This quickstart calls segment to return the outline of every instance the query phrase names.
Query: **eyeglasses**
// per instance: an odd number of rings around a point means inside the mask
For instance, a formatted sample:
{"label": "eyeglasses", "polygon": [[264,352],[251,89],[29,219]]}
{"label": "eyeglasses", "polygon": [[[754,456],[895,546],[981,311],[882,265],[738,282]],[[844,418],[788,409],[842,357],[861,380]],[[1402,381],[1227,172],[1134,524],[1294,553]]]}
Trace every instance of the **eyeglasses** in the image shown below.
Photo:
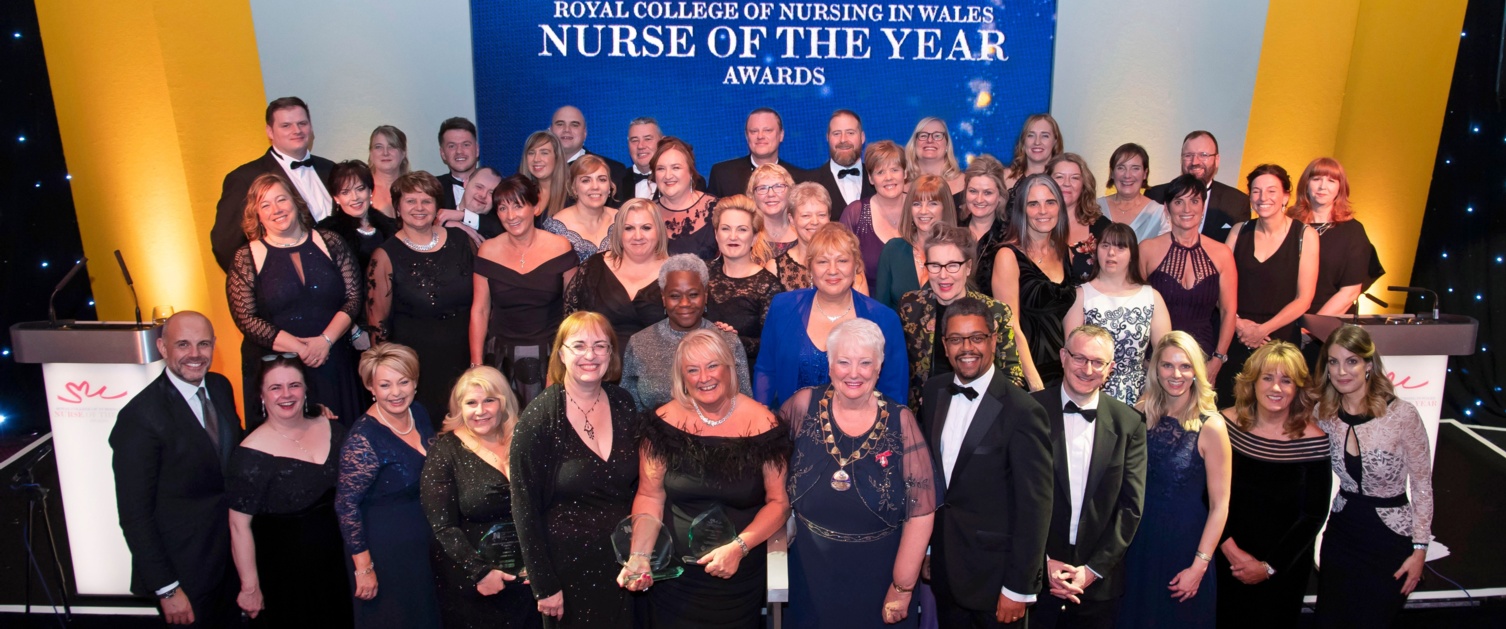
{"label": "eyeglasses", "polygon": [[942,142],[947,138],[947,134],[944,132],[920,132],[915,134],[915,139],[922,141]]}
{"label": "eyeglasses", "polygon": [[763,185],[753,188],[753,193],[760,195],[767,194],[771,192],[777,193],[781,193],[789,187],[785,184],[781,183],[779,184]]}
{"label": "eyeglasses", "polygon": [[1068,354],[1073,365],[1077,367],[1088,366],[1091,371],[1099,371],[1112,362],[1094,359],[1090,359],[1089,357],[1075,353],[1068,349],[1062,349]]}
{"label": "eyeglasses", "polygon": [[281,353],[277,353],[265,355],[261,358],[261,362],[272,362],[280,358],[287,359],[297,359],[298,355],[296,353],[286,352]]}
{"label": "eyeglasses", "polygon": [[932,274],[936,274],[944,270],[948,273],[957,273],[967,262],[954,261],[945,263],[932,262],[928,262],[924,265],[927,271]]}
{"label": "eyeglasses", "polygon": [[582,341],[565,346],[565,348],[579,355],[596,354],[604,355],[612,351],[611,345],[606,342],[599,342],[588,345]]}
{"label": "eyeglasses", "polygon": [[1198,152],[1187,152],[1181,154],[1181,158],[1185,161],[1190,161],[1196,159],[1203,160],[1207,160],[1218,155],[1218,153]]}
{"label": "eyeglasses", "polygon": [[965,342],[975,346],[983,346],[992,338],[990,335],[982,333],[976,333],[968,336],[956,335],[948,335],[943,338],[943,342],[950,347],[959,347]]}

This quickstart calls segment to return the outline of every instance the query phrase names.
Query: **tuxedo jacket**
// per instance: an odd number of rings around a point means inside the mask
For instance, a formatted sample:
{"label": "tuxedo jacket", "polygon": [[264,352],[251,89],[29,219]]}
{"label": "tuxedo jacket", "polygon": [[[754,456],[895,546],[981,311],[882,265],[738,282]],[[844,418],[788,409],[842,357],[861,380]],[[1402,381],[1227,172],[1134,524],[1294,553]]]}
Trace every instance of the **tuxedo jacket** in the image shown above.
{"label": "tuxedo jacket", "polygon": [[[748,194],[747,185],[754,169],[750,154],[714,164],[711,169],[708,184],[707,193],[716,198],[741,194]],[[781,158],[777,163],[791,173],[793,179],[800,169]]]}
{"label": "tuxedo jacket", "polygon": [[1050,528],[1046,545],[1046,556],[1071,565],[1085,565],[1102,576],[1080,596],[1086,600],[1107,600],[1122,595],[1124,588],[1122,559],[1137,530],[1142,516],[1146,469],[1146,430],[1144,417],[1133,408],[1101,392],[1098,397],[1097,418],[1092,427],[1095,432],[1075,546],[1069,543],[1071,512],[1070,484],[1065,436],[1061,384],[1031,394],[1049,416],[1055,476]]}
{"label": "tuxedo jacket", "polygon": [[222,374],[207,373],[205,383],[219,419],[221,449],[217,452],[203,426],[165,372],[122,407],[110,435],[119,521],[132,557],[131,592],[141,596],[154,596],[157,590],[177,581],[192,600],[220,587],[227,574],[232,576],[227,497],[225,493],[224,467],[242,434],[230,383]]}
{"label": "tuxedo jacket", "polygon": [[[1205,214],[1204,226],[1201,233],[1220,242],[1225,242],[1232,226],[1251,219],[1250,203],[1247,194],[1216,180],[1212,183]],[[1149,188],[1146,192],[1146,196],[1163,205],[1167,204],[1166,196],[1169,184],[1162,184]]]}
{"label": "tuxedo jacket", "polygon": [[629,177],[631,169],[620,162],[609,157],[592,152],[589,148],[585,148],[585,154],[595,155],[606,162],[609,170],[610,180],[618,183],[616,193],[607,205],[611,207],[617,207],[627,200],[632,198],[632,191],[630,186],[625,191],[621,183],[625,178]]}
{"label": "tuxedo jacket", "polygon": [[[827,191],[831,198],[830,221],[839,221],[844,209],[853,201],[858,199],[845,199],[830,168],[831,162],[828,160],[809,170],[799,172],[794,175],[797,183],[812,182],[822,185]],[[876,190],[864,174],[858,198],[865,198],[873,195]]]}
{"label": "tuxedo jacket", "polygon": [[[1040,593],[1043,581],[1044,552],[1052,505],[1052,456],[1046,412],[1029,394],[1012,383],[1006,373],[996,370],[987,390],[980,393],[981,398],[961,444],[950,482],[946,484],[943,503],[936,513],[931,542],[931,581],[938,597],[947,597],[963,608],[994,611],[1002,588],[1024,595]],[[932,448],[936,477],[944,479],[941,436],[952,398],[946,391],[954,376],[948,372],[929,379],[923,387],[926,402],[922,427]]]}
{"label": "tuxedo jacket", "polygon": [[[238,167],[225,176],[222,185],[222,193],[217,205],[216,216],[210,236],[213,254],[221,269],[226,271],[233,262],[235,252],[247,242],[242,225],[246,203],[246,196],[253,181],[262,174],[271,173],[281,174],[286,178],[286,172],[274,157],[270,147],[261,157]],[[327,190],[334,161],[318,156],[310,156],[314,163],[313,167]],[[301,199],[301,193],[294,187],[290,192]]]}
{"label": "tuxedo jacket", "polygon": [[435,176],[440,185],[440,198],[436,199],[439,209],[457,209],[459,199],[456,198],[454,192],[454,186],[459,185],[463,187],[464,184],[448,172]]}

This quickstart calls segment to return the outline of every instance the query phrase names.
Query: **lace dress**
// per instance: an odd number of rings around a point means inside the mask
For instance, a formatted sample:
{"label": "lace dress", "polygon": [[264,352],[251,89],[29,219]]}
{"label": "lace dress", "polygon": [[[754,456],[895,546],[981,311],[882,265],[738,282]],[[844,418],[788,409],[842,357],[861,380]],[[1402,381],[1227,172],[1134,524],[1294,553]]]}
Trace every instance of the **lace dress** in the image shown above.
{"label": "lace dress", "polygon": [[790,255],[788,250],[775,259],[776,269],[779,280],[785,291],[791,291],[812,287],[812,280],[808,267],[796,261]]}
{"label": "lace dress", "polygon": [[570,229],[562,222],[552,217],[548,217],[542,220],[539,227],[549,232],[565,237],[571,245],[572,249],[579,256],[579,262],[583,263],[590,257],[599,252],[607,250],[615,225],[609,227],[606,235],[600,243],[593,243],[587,240],[578,233]]}
{"label": "lace dress", "polygon": [[1198,449],[1200,430],[1187,431],[1174,417],[1162,417],[1147,433],[1147,469],[1143,515],[1138,533],[1126,554],[1124,581],[1126,587],[1118,617],[1118,628],[1211,628],[1215,626],[1216,576],[1212,566],[1206,571],[1195,596],[1182,603],[1169,596],[1167,585],[1177,574],[1191,565],[1207,520],[1209,509],[1204,500],[1206,489],[1206,465]]}
{"label": "lace dress", "polygon": [[708,265],[710,280],[707,287],[706,319],[727,324],[737,331],[737,335],[745,351],[750,364],[756,361],[763,328],[769,305],[775,295],[785,288],[774,274],[764,269],[744,278],[732,278],[725,273],[723,260],[719,258]]}
{"label": "lace dress", "polygon": [[[241,348],[243,391],[257,392],[261,358],[275,352],[272,348],[279,331],[300,338],[319,338],[339,311],[358,321],[361,313],[362,287],[356,261],[342,238],[330,231],[316,230],[300,244],[289,248],[266,246],[261,268],[257,269],[249,242],[237,249],[226,279],[227,300],[233,319],[244,336]],[[335,338],[325,362],[319,368],[306,368],[308,398],[316,403],[326,405],[347,425],[360,415],[368,398],[356,372],[356,353],[346,338]],[[260,425],[263,415],[258,395],[245,395],[243,415],[248,431]]]}
{"label": "lace dress", "polygon": [[[1187,332],[1196,340],[1205,354],[1210,356],[1217,348],[1219,317],[1220,280],[1217,268],[1202,246],[1201,237],[1195,246],[1186,247],[1172,239],[1169,250],[1157,268],[1153,270],[1146,281],[1161,295],[1166,306],[1172,329]],[[1190,277],[1190,287],[1184,283]]]}
{"label": "lace dress", "polygon": [[[661,199],[658,204],[660,215],[664,217],[666,232],[668,239],[668,251],[670,255],[686,253],[693,254],[707,261],[717,258],[718,251],[711,219],[717,200],[702,194],[688,209],[672,210],[664,206]],[[710,198],[704,205],[700,206],[701,198]],[[695,227],[696,222],[701,222],[700,228]]]}
{"label": "lace dress", "polygon": [[1102,389],[1110,396],[1132,406],[1138,401],[1145,387],[1148,353],[1151,337],[1151,323],[1155,302],[1155,290],[1143,284],[1132,296],[1113,296],[1101,292],[1090,283],[1082,284],[1084,292],[1084,323],[1104,327],[1114,338],[1114,368]]}

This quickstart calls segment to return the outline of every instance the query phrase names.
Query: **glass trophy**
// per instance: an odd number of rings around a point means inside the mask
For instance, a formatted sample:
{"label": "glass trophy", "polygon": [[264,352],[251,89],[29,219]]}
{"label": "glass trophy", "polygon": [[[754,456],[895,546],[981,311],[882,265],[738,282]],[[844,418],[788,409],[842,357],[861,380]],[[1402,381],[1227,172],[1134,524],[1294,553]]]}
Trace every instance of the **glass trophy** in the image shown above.
{"label": "glass trophy", "polygon": [[617,562],[630,570],[649,574],[656,582],[679,577],[685,570],[674,555],[674,541],[667,527],[655,517],[647,514],[635,514],[621,521],[613,532],[611,539]]}
{"label": "glass trophy", "polygon": [[515,524],[509,520],[492,525],[482,537],[477,545],[478,553],[495,568],[509,574],[520,575],[524,572],[523,558]]}
{"label": "glass trophy", "polygon": [[717,505],[695,517],[689,527],[687,549],[689,553],[681,558],[686,564],[693,564],[717,548],[733,542],[738,533],[730,518],[721,506]]}

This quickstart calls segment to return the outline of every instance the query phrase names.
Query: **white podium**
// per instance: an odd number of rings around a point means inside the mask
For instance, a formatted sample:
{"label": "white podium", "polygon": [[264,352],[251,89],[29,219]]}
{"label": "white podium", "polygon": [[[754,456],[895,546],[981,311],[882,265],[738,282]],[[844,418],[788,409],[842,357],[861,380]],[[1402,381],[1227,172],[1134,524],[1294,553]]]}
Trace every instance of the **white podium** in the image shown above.
{"label": "white podium", "polygon": [[10,327],[16,362],[42,364],[71,556],[75,558],[73,573],[79,595],[130,595],[131,557],[118,522],[111,450],[108,440],[119,410],[163,371],[164,363],[155,346],[161,327],[124,322],[26,322]]}

